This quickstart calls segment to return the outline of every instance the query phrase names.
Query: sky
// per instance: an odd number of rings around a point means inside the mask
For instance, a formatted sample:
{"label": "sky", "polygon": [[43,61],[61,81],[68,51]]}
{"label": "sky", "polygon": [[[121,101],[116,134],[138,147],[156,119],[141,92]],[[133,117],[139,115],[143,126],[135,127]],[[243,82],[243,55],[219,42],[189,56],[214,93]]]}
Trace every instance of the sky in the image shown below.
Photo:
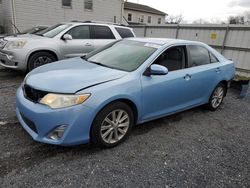
{"label": "sky", "polygon": [[176,15],[183,14],[184,20],[188,23],[201,19],[209,21],[216,22],[217,20],[226,21],[229,16],[234,16],[240,14],[242,14],[247,11],[250,11],[250,0],[127,0],[130,2],[138,3],[148,5],[161,11],[165,12],[170,15]]}

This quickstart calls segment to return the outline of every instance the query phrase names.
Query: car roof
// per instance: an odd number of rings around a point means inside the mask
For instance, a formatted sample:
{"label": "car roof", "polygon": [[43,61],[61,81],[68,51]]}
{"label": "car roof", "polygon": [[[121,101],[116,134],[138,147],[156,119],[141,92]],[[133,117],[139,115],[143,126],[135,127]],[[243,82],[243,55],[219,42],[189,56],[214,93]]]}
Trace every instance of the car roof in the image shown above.
{"label": "car roof", "polygon": [[133,29],[128,26],[120,24],[108,22],[96,21],[72,21],[70,22],[64,22],[64,24],[80,25],[97,25],[110,26],[122,28]]}
{"label": "car roof", "polygon": [[172,44],[182,44],[180,43],[189,44],[203,44],[203,43],[195,41],[184,40],[180,39],[168,38],[145,38],[136,37],[132,38],[128,38],[127,40],[131,40],[141,42],[149,43],[153,43],[158,45],[162,45],[163,47],[163,45]]}

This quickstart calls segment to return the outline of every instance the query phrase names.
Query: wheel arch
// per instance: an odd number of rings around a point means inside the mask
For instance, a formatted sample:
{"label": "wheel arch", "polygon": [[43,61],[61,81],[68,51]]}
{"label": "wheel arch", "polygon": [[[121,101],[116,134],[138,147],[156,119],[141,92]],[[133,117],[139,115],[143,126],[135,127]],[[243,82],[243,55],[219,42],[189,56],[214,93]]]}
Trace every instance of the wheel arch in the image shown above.
{"label": "wheel arch", "polygon": [[228,88],[228,81],[224,80],[221,81],[217,84],[222,84],[224,87],[226,91],[225,92],[225,96],[226,96]]}
{"label": "wheel arch", "polygon": [[92,123],[90,124],[92,124],[95,118],[101,110],[102,110],[109,105],[116,102],[122,102],[128,105],[131,109],[134,115],[134,124],[138,124],[137,123],[139,119],[139,109],[135,102],[131,99],[123,97],[119,98],[117,98],[108,100],[101,105],[99,107],[96,111],[93,117]]}
{"label": "wheel arch", "polygon": [[134,116],[134,124],[136,124],[138,120],[138,109],[136,105],[132,100],[124,98],[120,99],[118,99],[113,101],[110,103],[109,104],[116,102],[122,102],[126,104],[132,109]]}
{"label": "wheel arch", "polygon": [[27,58],[27,62],[26,60],[27,64],[26,68],[27,70],[29,65],[29,61],[32,56],[33,55],[40,52],[46,52],[54,56],[57,62],[58,59],[59,61],[59,56],[58,55],[54,50],[48,49],[39,49],[35,50],[29,53],[28,57]]}
{"label": "wheel arch", "polygon": [[122,98],[111,99],[102,104],[96,111],[93,116],[92,119],[91,125],[89,133],[89,138],[91,139],[92,136],[91,135],[93,127],[93,123],[98,114],[106,107],[111,104],[117,102],[122,102],[126,104],[131,108],[134,115],[134,125],[137,124],[139,115],[138,114],[138,108],[135,103],[131,99],[122,97]]}

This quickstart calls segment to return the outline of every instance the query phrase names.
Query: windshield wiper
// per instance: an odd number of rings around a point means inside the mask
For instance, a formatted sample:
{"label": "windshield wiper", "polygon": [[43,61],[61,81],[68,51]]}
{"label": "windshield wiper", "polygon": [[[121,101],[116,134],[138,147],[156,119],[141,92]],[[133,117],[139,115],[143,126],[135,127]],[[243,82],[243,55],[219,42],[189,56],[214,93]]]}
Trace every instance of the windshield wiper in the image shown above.
{"label": "windshield wiper", "polygon": [[113,70],[113,68],[107,65],[100,63],[101,62],[89,61],[87,59],[88,62],[98,65],[105,67],[112,68]]}
{"label": "windshield wiper", "polygon": [[101,63],[100,62],[90,61],[86,58],[86,55],[80,57],[82,58],[82,59],[90,63],[91,63],[101,66],[113,69],[116,69],[114,68],[109,66]]}
{"label": "windshield wiper", "polygon": [[43,36],[43,34],[35,33],[34,34],[34,35]]}
{"label": "windshield wiper", "polygon": [[81,56],[81,58],[87,61],[86,55],[82,55],[84,56]]}

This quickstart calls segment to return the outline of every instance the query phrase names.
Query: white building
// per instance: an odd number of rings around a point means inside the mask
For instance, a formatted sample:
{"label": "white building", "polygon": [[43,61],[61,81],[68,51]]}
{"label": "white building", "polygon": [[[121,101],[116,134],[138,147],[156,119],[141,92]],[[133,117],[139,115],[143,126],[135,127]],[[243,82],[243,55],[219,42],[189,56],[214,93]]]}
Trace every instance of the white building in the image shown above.
{"label": "white building", "polygon": [[0,34],[2,32],[2,28],[1,27],[3,24],[3,15],[2,4],[2,0],[0,0]]}
{"label": "white building", "polygon": [[165,18],[167,15],[167,14],[163,12],[153,8],[146,5],[138,4],[129,2],[125,2],[124,7],[124,17],[129,24],[132,25],[142,24],[143,25],[161,25],[165,24]]}
{"label": "white building", "polygon": [[123,17],[123,0],[0,0],[0,25],[4,26],[6,32],[10,33],[15,31],[14,23],[20,31],[38,25],[52,25],[60,22],[76,20],[84,21],[89,20],[104,21],[109,22],[122,23]]}

